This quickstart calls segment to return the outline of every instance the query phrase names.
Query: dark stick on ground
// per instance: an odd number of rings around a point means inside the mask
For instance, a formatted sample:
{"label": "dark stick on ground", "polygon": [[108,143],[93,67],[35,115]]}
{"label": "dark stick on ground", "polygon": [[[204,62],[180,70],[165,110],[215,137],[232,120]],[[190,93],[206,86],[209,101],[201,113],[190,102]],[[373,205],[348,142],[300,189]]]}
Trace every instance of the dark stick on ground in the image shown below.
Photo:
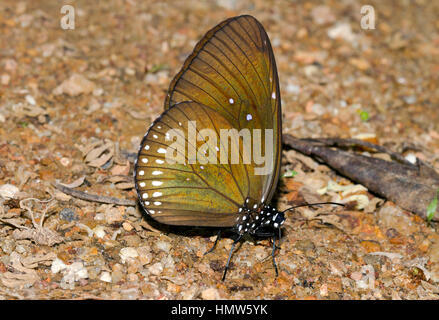
{"label": "dark stick on ground", "polygon": [[[337,146],[349,146],[360,145],[365,146],[363,142],[357,143],[358,141],[351,139],[298,139],[286,133],[283,137],[283,143],[290,148],[320,160],[334,169],[344,176],[367,187],[370,191],[397,204],[404,209],[412,212],[425,219],[428,205],[436,197],[439,186],[439,175],[431,167],[420,161],[416,164],[410,164],[405,161],[400,162],[384,160],[333,148]],[[367,143],[367,147],[383,152],[390,153],[382,147]],[[439,209],[438,207],[432,221],[439,221]],[[399,160],[403,157],[392,152],[391,156]]]}
{"label": "dark stick on ground", "polygon": [[136,201],[127,199],[120,199],[115,197],[103,196],[92,194],[66,187],[58,183],[53,183],[54,187],[64,193],[83,200],[102,203],[121,205],[128,206],[136,206]]}

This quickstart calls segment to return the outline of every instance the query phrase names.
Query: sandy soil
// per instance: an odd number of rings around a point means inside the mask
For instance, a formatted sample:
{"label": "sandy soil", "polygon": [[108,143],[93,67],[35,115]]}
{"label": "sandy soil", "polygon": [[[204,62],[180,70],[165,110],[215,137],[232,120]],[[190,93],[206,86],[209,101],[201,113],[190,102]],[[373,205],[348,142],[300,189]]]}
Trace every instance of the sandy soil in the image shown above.
{"label": "sandy soil", "polygon": [[[225,282],[220,279],[233,240],[222,239],[213,253],[203,255],[214,243],[216,230],[164,227],[144,217],[137,207],[126,205],[106,205],[66,195],[53,187],[53,182],[61,182],[91,194],[137,200],[132,180],[133,156],[148,126],[162,111],[166,89],[194,45],[207,30],[228,17],[248,13],[258,18],[266,28],[273,44],[281,85],[284,132],[300,137],[360,137],[367,134],[376,142],[409,157],[415,156],[430,163],[439,171],[439,93],[437,89],[439,70],[439,3],[435,1],[370,1],[376,12],[375,30],[361,29],[361,1],[325,1],[320,3],[300,1],[158,1],[112,0],[99,2],[75,1],[75,30],[65,30],[60,27],[62,2],[57,1],[6,1],[0,2],[0,299],[61,299],[65,298],[150,299],[437,299],[439,291],[439,238],[436,227],[388,202],[373,195],[322,165],[293,151],[283,152],[283,173],[296,172],[295,177],[282,177],[273,203],[284,209],[294,200],[337,200],[363,194],[363,205],[349,210],[304,208],[288,213],[280,249],[276,257],[281,272],[276,279],[271,261],[269,240],[243,242],[232,258],[232,267]],[[344,192],[329,188],[327,184],[344,186]]]}

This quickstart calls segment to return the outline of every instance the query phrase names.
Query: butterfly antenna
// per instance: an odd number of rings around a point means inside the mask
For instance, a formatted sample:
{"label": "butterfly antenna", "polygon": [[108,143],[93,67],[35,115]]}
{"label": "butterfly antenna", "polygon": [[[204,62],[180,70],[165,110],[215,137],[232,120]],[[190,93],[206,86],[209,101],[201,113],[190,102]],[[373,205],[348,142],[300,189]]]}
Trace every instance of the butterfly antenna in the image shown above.
{"label": "butterfly antenna", "polygon": [[334,202],[319,202],[321,203],[304,204],[299,205],[288,208],[281,212],[284,213],[287,211],[292,210],[299,207],[312,206],[317,205],[330,204],[342,206],[345,206],[345,204]]}

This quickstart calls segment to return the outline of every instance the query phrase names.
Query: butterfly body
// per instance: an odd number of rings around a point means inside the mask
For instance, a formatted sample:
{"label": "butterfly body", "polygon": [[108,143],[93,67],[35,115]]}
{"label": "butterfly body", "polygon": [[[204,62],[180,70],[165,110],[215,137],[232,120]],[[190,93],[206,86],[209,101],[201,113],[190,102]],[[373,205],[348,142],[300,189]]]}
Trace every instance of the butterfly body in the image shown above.
{"label": "butterfly body", "polygon": [[[237,219],[237,222],[233,229],[236,234],[243,235],[247,233],[253,236],[262,236],[273,235],[273,230],[277,230],[282,226],[285,221],[284,213],[269,205],[264,205],[256,210],[255,208],[249,208],[245,205],[239,209],[240,215]],[[267,234],[267,230],[269,231]]]}

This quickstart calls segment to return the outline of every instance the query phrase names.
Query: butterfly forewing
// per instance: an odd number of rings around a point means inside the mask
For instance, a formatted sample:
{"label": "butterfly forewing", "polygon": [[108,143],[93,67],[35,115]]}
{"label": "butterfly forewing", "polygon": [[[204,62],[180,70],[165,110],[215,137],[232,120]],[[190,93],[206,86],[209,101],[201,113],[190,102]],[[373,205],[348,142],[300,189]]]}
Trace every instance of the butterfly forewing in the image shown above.
{"label": "butterfly forewing", "polygon": [[[195,102],[183,102],[175,105],[163,113],[152,125],[145,136],[142,142],[135,168],[135,182],[141,204],[154,219],[167,224],[202,226],[222,226],[229,227],[235,224],[238,210],[244,202],[250,186],[247,172],[248,168],[240,161],[235,164],[230,164],[230,156],[225,164],[220,162],[221,141],[210,140],[199,133],[206,129],[214,132],[216,126],[226,129],[232,129],[231,124],[219,113],[207,107]],[[209,163],[209,154],[215,154],[218,163]],[[196,140],[191,140],[189,129],[196,131]],[[190,158],[196,150],[195,158],[192,162]]]}
{"label": "butterfly forewing", "polygon": [[[261,140],[255,144],[264,153],[272,150],[271,159],[272,169],[265,174],[256,174],[254,169],[266,165],[253,162],[249,165],[244,166],[245,170],[232,169],[233,176],[245,197],[255,198],[258,203],[267,202],[271,199],[278,180],[280,164],[281,128],[281,111],[279,85],[275,60],[269,39],[262,25],[254,18],[250,16],[239,16],[222,22],[207,33],[196,46],[193,52],[186,60],[183,67],[171,83],[165,103],[165,110],[180,102],[187,101],[197,102],[221,115],[234,129],[261,129]],[[272,129],[272,138],[265,142],[265,129]],[[218,131],[223,128],[214,119]],[[250,187],[246,189],[246,181]]]}

